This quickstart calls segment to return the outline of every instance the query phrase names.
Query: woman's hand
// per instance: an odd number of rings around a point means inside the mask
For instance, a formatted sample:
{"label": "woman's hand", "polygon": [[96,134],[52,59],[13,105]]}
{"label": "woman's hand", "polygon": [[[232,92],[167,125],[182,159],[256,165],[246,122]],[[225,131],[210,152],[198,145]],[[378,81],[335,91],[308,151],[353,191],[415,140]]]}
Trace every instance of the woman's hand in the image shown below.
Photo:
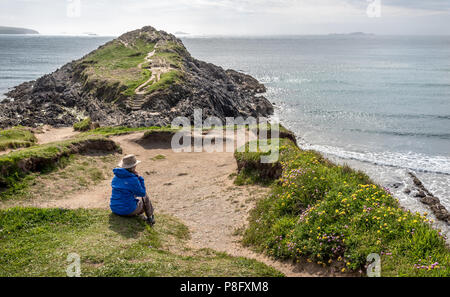
{"label": "woman's hand", "polygon": [[129,170],[129,171],[137,176],[139,176],[138,171],[137,173],[136,168],[133,168]]}

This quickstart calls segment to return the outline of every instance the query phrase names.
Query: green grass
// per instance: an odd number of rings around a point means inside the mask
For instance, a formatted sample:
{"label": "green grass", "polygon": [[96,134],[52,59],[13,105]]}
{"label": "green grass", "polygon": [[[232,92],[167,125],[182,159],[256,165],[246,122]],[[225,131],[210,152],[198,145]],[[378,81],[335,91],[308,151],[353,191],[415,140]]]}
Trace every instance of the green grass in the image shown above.
{"label": "green grass", "polygon": [[172,71],[162,74],[160,79],[158,82],[154,83],[146,88],[146,93],[149,94],[157,90],[162,90],[166,89],[175,84],[179,84],[182,80],[183,77],[180,71],[176,70],[170,70]]}
{"label": "green grass", "polygon": [[182,60],[181,55],[187,55],[188,53],[184,47],[176,43],[172,42],[166,42],[163,47],[158,48],[155,54],[155,57],[159,57],[164,59],[170,63],[172,67],[174,67],[180,69],[182,68]]}
{"label": "green grass", "polygon": [[262,177],[261,176],[259,170],[255,169],[251,169],[245,168],[237,174],[234,179],[234,184],[239,186],[256,184],[264,186],[269,186],[272,184],[272,180]]}
{"label": "green grass", "polygon": [[7,150],[5,149],[11,148],[28,147],[34,145],[37,141],[37,140],[33,133],[27,128],[18,126],[20,127],[14,127],[10,129],[2,130],[0,132],[0,151]]}
{"label": "green grass", "polygon": [[155,161],[162,160],[166,159],[166,156],[164,155],[159,154],[151,158],[150,159],[150,160]]}
{"label": "green grass", "polygon": [[[261,131],[263,130],[270,131],[272,130],[272,124],[268,123],[264,123],[266,124],[259,124],[257,125],[257,129]],[[292,132],[283,126],[284,125],[279,124],[278,127],[279,132],[282,133],[293,134],[293,132]]]}
{"label": "green grass", "polygon": [[279,272],[259,262],[239,257],[233,257],[210,250],[192,250],[186,247],[186,241],[189,236],[189,230],[175,218],[165,215],[156,215],[157,224],[152,229],[139,218],[125,218],[114,215],[105,210],[75,210],[24,208],[13,208],[6,210],[0,210],[0,276],[66,276],[66,270],[70,262],[66,260],[70,253],[77,253],[81,260],[81,276],[204,276],[282,276]]}
{"label": "green grass", "polygon": [[[206,132],[210,131],[219,130],[232,130],[236,131],[240,129],[249,130],[249,126],[248,124],[238,125],[234,124],[236,125],[228,125],[216,126],[212,125],[212,127],[207,127],[209,128],[203,127],[202,126],[202,131],[206,131]],[[192,126],[192,129],[196,128],[194,127],[196,126]]]}
{"label": "green grass", "polygon": [[164,127],[160,127],[157,129],[147,129],[147,130],[144,134],[144,138],[148,137],[150,135],[159,133],[163,133],[170,132],[175,133],[181,130],[178,128]]}
{"label": "green grass", "polygon": [[[134,96],[137,88],[148,80],[152,74],[148,69],[145,69],[146,64],[142,64],[142,69],[138,68],[139,64],[144,63],[146,55],[155,49],[155,44],[151,43],[146,43],[143,39],[138,39],[134,44],[127,47],[118,41],[114,41],[105,45],[87,56],[79,63],[84,66],[83,75],[88,83],[96,81],[100,81],[103,83],[96,83],[101,89],[109,87],[113,88],[116,86],[121,90],[121,94],[128,97]],[[178,83],[183,79],[182,70],[182,59],[181,54],[187,50],[171,41],[156,49],[154,57],[165,61],[176,69],[162,75],[160,81],[152,84],[147,87],[146,92],[148,94],[157,90],[163,90],[174,84]],[[109,101],[115,102],[118,98],[112,98]]]}
{"label": "green grass", "polygon": [[109,70],[126,69],[137,67],[139,63],[143,62],[149,52],[153,51],[155,44],[147,43],[139,38],[136,43],[132,47],[127,47],[118,41],[114,41],[102,47],[86,57],[83,61],[94,63],[96,68]]}
{"label": "green grass", "polygon": [[[239,148],[234,154],[235,158],[238,162],[242,161],[260,163],[262,156],[267,156],[274,152],[279,152],[280,147],[291,143],[288,140],[276,138],[272,139],[264,140],[256,140],[247,142],[243,148]],[[272,148],[272,141],[276,141],[280,142],[278,147],[275,143]]]}
{"label": "green grass", "polygon": [[277,135],[272,135],[273,127],[273,125],[269,123],[265,123],[267,124],[259,124],[257,127],[258,134],[259,134],[261,138],[263,135],[268,138],[272,138],[277,137],[285,139],[289,139],[295,143],[297,142],[295,134],[280,124],[277,126],[278,130]]}
{"label": "green grass", "polygon": [[[258,140],[247,142],[244,147],[237,150],[234,154],[234,156],[238,164],[239,170],[234,182],[236,185],[257,184],[267,186],[273,183],[273,180],[267,172],[275,172],[280,166],[281,158],[272,163],[267,163],[265,164],[261,163],[261,157],[268,156],[273,153],[279,153],[279,148],[292,143],[285,139],[274,138],[263,141]],[[272,143],[275,139],[279,145],[277,145]],[[284,157],[281,154],[280,157]]]}
{"label": "green grass", "polygon": [[[346,166],[336,166],[315,152],[301,150],[288,140],[281,145],[280,150],[283,173],[282,177],[272,183],[272,192],[268,197],[260,201],[252,212],[249,226],[244,235],[244,244],[253,246],[260,251],[264,251],[275,258],[312,261],[324,266],[332,265],[344,271],[365,271],[366,257],[371,253],[381,254],[382,276],[450,276],[450,252],[438,230],[433,229],[428,219],[424,216],[403,210],[396,199],[382,188],[372,183],[367,176]],[[238,157],[256,161],[258,155],[253,153]],[[427,269],[417,269],[414,264],[421,264]],[[440,263],[432,269],[428,269],[435,262]]]}
{"label": "green grass", "polygon": [[118,41],[114,41],[105,45],[92,53],[80,62],[88,67],[82,73],[90,80],[94,80],[109,81],[110,84],[118,83],[123,86],[122,94],[126,96],[130,96],[135,94],[135,89],[151,77],[151,72],[145,69],[139,69],[138,65],[143,62],[148,53],[153,51],[155,44],[151,43],[147,43],[139,38],[134,45],[127,47]]}
{"label": "green grass", "polygon": [[[33,179],[33,173],[43,173],[50,172],[57,168],[66,164],[67,157],[73,154],[72,149],[74,146],[87,141],[105,140],[104,136],[95,135],[90,136],[86,136],[48,144],[27,148],[4,155],[0,155],[0,200],[8,199],[14,197],[15,193],[20,192],[28,183],[29,179]],[[25,169],[24,164],[33,160],[34,167],[29,170]]]}
{"label": "green grass", "polygon": [[160,127],[156,126],[148,127],[134,127],[120,126],[116,126],[114,127],[102,127],[95,129],[92,130],[82,134],[82,135],[86,136],[87,135],[100,135],[108,137],[109,136],[114,136],[127,134],[137,132],[145,131],[150,133],[154,132],[163,131],[178,131],[178,129],[173,129],[169,127]]}
{"label": "green grass", "polygon": [[87,131],[91,129],[91,126],[92,122],[90,118],[89,117],[81,121],[74,124],[73,127],[75,131]]}
{"label": "green grass", "polygon": [[141,79],[139,80],[127,80],[125,83],[127,87],[127,89],[121,93],[127,96],[131,96],[135,95],[135,92],[138,87],[144,83],[149,80],[152,75],[152,72],[147,69],[143,69],[141,72]]}

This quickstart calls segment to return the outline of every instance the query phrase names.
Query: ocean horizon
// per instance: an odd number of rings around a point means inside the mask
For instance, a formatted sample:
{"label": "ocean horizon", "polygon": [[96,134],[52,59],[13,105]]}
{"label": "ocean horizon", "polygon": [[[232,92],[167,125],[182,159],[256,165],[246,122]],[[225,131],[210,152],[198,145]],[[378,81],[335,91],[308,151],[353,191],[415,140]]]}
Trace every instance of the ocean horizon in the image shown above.
{"label": "ocean horizon", "polygon": [[[441,199],[443,205],[450,209],[450,36],[338,35],[292,35],[279,37],[261,36],[182,37],[183,42],[194,57],[220,66],[250,74],[266,85],[267,89],[266,97],[275,104],[277,116],[283,124],[296,133],[303,148],[316,150],[338,163],[346,163],[369,174],[375,181],[390,189],[401,201],[403,205],[413,210],[425,212],[425,207],[418,201],[402,193],[412,182],[408,175],[409,171],[415,172],[429,190]],[[114,37],[108,36],[0,35],[0,99],[12,87],[54,71],[66,63],[82,57]]]}

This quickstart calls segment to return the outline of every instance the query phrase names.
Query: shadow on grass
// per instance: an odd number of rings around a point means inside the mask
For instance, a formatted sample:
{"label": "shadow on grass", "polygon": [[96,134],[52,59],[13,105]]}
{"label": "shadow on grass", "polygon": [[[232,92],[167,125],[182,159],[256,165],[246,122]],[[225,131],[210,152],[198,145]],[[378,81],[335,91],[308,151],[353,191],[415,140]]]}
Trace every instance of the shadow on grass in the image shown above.
{"label": "shadow on grass", "polygon": [[93,150],[91,149],[80,153],[81,156],[96,157],[103,157],[110,156],[113,154],[110,152],[108,152],[100,150]]}
{"label": "shadow on grass", "polygon": [[124,217],[111,213],[109,216],[109,228],[113,231],[126,238],[138,238],[145,229],[145,223],[138,217]]}

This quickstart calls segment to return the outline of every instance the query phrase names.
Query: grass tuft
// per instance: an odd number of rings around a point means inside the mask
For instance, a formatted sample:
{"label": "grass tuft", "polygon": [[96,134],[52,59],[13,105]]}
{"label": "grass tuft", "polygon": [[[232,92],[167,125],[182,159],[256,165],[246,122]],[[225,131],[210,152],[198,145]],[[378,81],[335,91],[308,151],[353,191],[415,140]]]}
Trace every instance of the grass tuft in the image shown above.
{"label": "grass tuft", "polygon": [[0,132],[0,151],[6,150],[6,149],[10,148],[12,149],[22,147],[28,147],[36,144],[37,140],[36,138],[29,128],[18,126],[19,127],[14,127],[10,129],[2,130]]}
{"label": "grass tuft", "polygon": [[182,80],[183,76],[181,72],[177,70],[173,70],[166,73],[162,74],[160,80],[155,83],[152,84],[146,88],[146,93],[149,94],[157,90],[162,90],[166,89],[175,84],[179,84]]}
{"label": "grass tuft", "polygon": [[162,160],[166,159],[166,156],[164,155],[159,154],[151,158],[150,159],[150,160],[155,161]]}
{"label": "grass tuft", "polygon": [[84,132],[85,131],[89,131],[91,129],[92,123],[91,119],[89,117],[81,121],[74,124],[73,127],[75,131],[80,131]]}

